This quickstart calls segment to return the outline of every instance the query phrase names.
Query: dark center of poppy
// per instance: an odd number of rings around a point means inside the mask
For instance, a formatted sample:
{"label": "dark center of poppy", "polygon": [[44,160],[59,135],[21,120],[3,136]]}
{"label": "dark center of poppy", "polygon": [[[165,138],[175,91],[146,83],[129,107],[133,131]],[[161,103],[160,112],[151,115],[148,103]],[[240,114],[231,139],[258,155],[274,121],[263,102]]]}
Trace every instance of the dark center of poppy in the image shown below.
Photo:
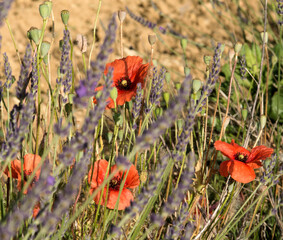
{"label": "dark center of poppy", "polygon": [[[24,170],[24,180],[27,181],[28,181],[28,177],[33,173],[31,172],[33,171],[29,170],[30,171]],[[31,185],[38,181],[37,176],[35,176],[32,181],[31,184]]]}
{"label": "dark center of poppy", "polygon": [[120,188],[121,179],[119,177],[115,177],[110,181],[109,186],[110,188],[115,190],[119,190]]}
{"label": "dark center of poppy", "polygon": [[125,76],[127,77],[122,77],[118,82],[117,86],[116,87],[121,90],[130,90],[132,85],[132,83],[130,79],[128,78],[130,77]]}
{"label": "dark center of poppy", "polygon": [[247,158],[248,160],[248,155],[244,154],[240,152],[239,152],[235,154],[235,159],[242,162],[246,162]]}

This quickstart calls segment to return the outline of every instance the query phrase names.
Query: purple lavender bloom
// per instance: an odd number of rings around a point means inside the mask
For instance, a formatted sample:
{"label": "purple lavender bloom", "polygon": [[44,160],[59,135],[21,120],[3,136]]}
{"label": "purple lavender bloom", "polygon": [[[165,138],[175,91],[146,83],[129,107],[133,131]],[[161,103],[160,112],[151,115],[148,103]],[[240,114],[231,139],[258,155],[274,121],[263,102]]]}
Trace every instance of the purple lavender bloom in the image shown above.
{"label": "purple lavender bloom", "polygon": [[13,1],[14,0],[5,0],[1,2],[0,3],[0,26],[2,25],[3,19],[7,17],[8,13],[9,10]]}
{"label": "purple lavender bloom", "polygon": [[5,81],[4,86],[6,89],[10,89],[10,88],[13,82],[12,70],[10,65],[8,57],[6,53],[3,54],[4,60],[4,71],[6,78],[6,83]]}
{"label": "purple lavender bloom", "polygon": [[26,91],[27,86],[29,82],[30,77],[29,76],[29,71],[31,64],[31,47],[29,43],[26,48],[26,51],[22,62],[20,74],[16,89],[16,94],[17,98],[21,101],[25,98],[27,94]]}
{"label": "purple lavender bloom", "polygon": [[59,83],[62,83],[63,79],[65,79],[65,75],[68,71],[68,65],[70,58],[69,56],[70,52],[70,42],[69,44],[70,38],[70,34],[68,30],[66,29],[65,28],[64,33],[63,40],[62,51],[60,63],[60,70]]}
{"label": "purple lavender bloom", "polygon": [[283,0],[277,0],[278,6],[277,4],[278,10],[277,12],[280,18],[278,21],[278,23],[280,26],[283,25],[283,19],[282,21],[283,13]]}
{"label": "purple lavender bloom", "polygon": [[68,136],[70,129],[71,125],[69,122],[64,129],[62,126],[62,118],[60,118],[58,122],[59,123],[54,124],[54,132],[61,137],[64,137]]}
{"label": "purple lavender bloom", "polygon": [[31,92],[32,92],[35,97],[38,89],[38,81],[37,64],[37,54],[36,54],[33,59],[32,62],[32,69],[31,86]]}
{"label": "purple lavender bloom", "polygon": [[20,112],[21,116],[21,120],[19,126],[13,131],[9,131],[7,134],[6,138],[6,142],[4,143],[0,152],[0,162],[8,161],[15,158],[21,147],[21,143],[28,132],[29,130],[29,124],[33,121],[34,109],[34,96],[31,92],[27,97],[26,99],[26,103],[23,107]]}
{"label": "purple lavender bloom", "polygon": [[176,147],[178,153],[185,151],[187,144],[189,143],[191,131],[192,131],[194,123],[194,120],[197,114],[201,112],[202,108],[206,105],[207,99],[213,90],[216,82],[218,80],[220,69],[220,60],[222,52],[221,46],[223,46],[219,43],[216,48],[215,51],[213,59],[213,63],[208,79],[203,87],[200,98],[195,104],[193,100],[190,107],[190,109],[189,107],[187,118],[186,118],[183,130],[181,134],[178,138],[178,143]]}
{"label": "purple lavender bloom", "polygon": [[164,80],[165,78],[166,69],[163,66],[162,68],[159,75],[157,74],[157,70],[155,66],[153,69],[153,74],[152,85],[149,99],[152,105],[159,105],[160,103],[160,101],[159,100],[162,92]]}
{"label": "purple lavender bloom", "polygon": [[137,86],[137,93],[135,98],[135,102],[133,108],[133,113],[132,111],[133,117],[133,129],[136,129],[137,127],[136,123],[135,123],[138,118],[140,114],[142,102],[142,90],[141,83],[138,83]]}
{"label": "purple lavender bloom", "polygon": [[169,106],[168,110],[164,113],[163,117],[160,117],[158,122],[153,123],[148,130],[145,131],[142,136],[137,137],[136,146],[137,148],[144,149],[150,147],[150,145],[154,143],[159,136],[169,127],[171,126],[172,122],[174,122],[181,111],[187,100],[188,93],[187,92],[188,89],[191,89],[191,79],[192,79],[191,75],[188,75],[184,80],[181,87],[179,92],[174,102]]}
{"label": "purple lavender bloom", "polygon": [[108,27],[104,41],[97,56],[96,61],[91,63],[91,69],[87,71],[87,75],[86,79],[80,81],[79,85],[76,89],[77,96],[74,97],[74,102],[77,104],[81,105],[86,106],[87,102],[90,97],[94,96],[95,92],[95,89],[104,71],[105,66],[109,55],[113,50],[112,45],[115,41],[116,30],[117,28],[117,24],[115,19],[116,15],[114,14],[108,26]]}
{"label": "purple lavender bloom", "polygon": [[151,22],[147,20],[146,20],[143,18],[134,14],[127,6],[126,8],[127,12],[129,13],[130,17],[144,26],[150,28],[150,29],[154,29],[157,25],[157,24]]}

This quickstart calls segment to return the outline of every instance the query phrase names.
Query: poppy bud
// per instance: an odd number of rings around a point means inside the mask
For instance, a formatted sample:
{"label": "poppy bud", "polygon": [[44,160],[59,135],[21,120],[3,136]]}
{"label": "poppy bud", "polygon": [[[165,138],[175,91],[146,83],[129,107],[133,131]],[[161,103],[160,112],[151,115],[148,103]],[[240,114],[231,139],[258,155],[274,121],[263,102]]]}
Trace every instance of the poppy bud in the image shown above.
{"label": "poppy bud", "polygon": [[168,92],[164,92],[163,95],[164,100],[166,104],[167,109],[169,105],[170,94]]}
{"label": "poppy bud", "polygon": [[62,10],[61,13],[61,19],[64,25],[66,26],[68,24],[69,16],[69,11],[67,10]]}
{"label": "poppy bud", "polygon": [[202,85],[202,84],[201,80],[197,79],[194,79],[193,82],[193,92],[196,93],[198,92]]}
{"label": "poppy bud", "polygon": [[168,84],[169,84],[171,77],[169,72],[166,72],[165,75],[165,79],[167,83]]}
{"label": "poppy bud", "polygon": [[186,68],[185,66],[184,71],[185,76],[188,76],[190,74],[190,70],[187,66]]}
{"label": "poppy bud", "polygon": [[148,41],[152,47],[156,42],[156,35],[154,34],[150,34],[152,35],[148,35]]}
{"label": "poppy bud", "polygon": [[118,13],[118,17],[121,23],[124,21],[126,16],[126,12],[122,10],[119,10]]}
{"label": "poppy bud", "polygon": [[178,91],[180,90],[181,86],[181,84],[180,83],[176,83],[175,86]]}
{"label": "poppy bud", "polygon": [[39,10],[40,14],[43,19],[44,20],[48,19],[50,15],[51,12],[48,5],[44,3],[45,4],[41,4],[39,7]]}
{"label": "poppy bud", "polygon": [[186,40],[188,39],[183,39],[185,38],[181,39],[181,46],[183,50],[185,50],[187,46],[188,41]]}
{"label": "poppy bud", "polygon": [[50,48],[50,43],[46,41],[44,41],[43,43],[42,41],[40,52],[42,58],[43,58],[47,55]]}
{"label": "poppy bud", "polygon": [[248,112],[247,109],[243,108],[245,109],[242,109],[242,116],[244,121],[246,121]]}
{"label": "poppy bud", "polygon": [[236,53],[239,54],[240,50],[241,52],[242,44],[240,43],[236,43],[234,48]]}
{"label": "poppy bud", "polygon": [[28,38],[33,41],[34,41],[35,44],[38,45],[41,33],[41,30],[38,29],[34,27],[32,27],[28,30],[27,34]]}
{"label": "poppy bud", "polygon": [[87,51],[87,39],[84,35],[78,34],[76,40],[77,40],[77,44],[81,52],[84,53]]}
{"label": "poppy bud", "polygon": [[210,65],[211,60],[211,56],[205,55],[203,59],[205,64],[208,66]]}
{"label": "poppy bud", "polygon": [[265,126],[266,124],[266,116],[265,115],[261,115],[260,120],[260,126],[262,130]]}
{"label": "poppy bud", "polygon": [[262,42],[263,40],[267,45],[268,41],[268,33],[266,32],[261,32],[260,36],[261,35]]}
{"label": "poppy bud", "polygon": [[110,96],[113,101],[116,102],[116,100],[118,96],[118,92],[116,87],[113,87],[111,91],[110,92]]}

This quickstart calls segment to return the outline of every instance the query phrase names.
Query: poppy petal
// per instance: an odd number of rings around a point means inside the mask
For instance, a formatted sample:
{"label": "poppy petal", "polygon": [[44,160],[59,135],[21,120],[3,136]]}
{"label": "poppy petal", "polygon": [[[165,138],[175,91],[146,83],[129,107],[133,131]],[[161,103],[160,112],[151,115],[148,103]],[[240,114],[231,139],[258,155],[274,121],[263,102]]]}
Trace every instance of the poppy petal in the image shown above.
{"label": "poppy petal", "polygon": [[[33,154],[26,154],[24,157],[24,172],[28,174],[28,175],[32,174],[32,173],[37,166],[40,162],[41,161],[41,157],[39,155]],[[36,177],[38,180],[41,170],[40,168],[39,168],[36,173]]]}
{"label": "poppy petal", "polygon": [[[16,159],[12,161],[11,164],[11,168],[12,178],[16,178],[14,179],[18,178],[19,175],[21,175],[21,161],[17,159]],[[4,172],[8,177],[10,177],[9,168],[7,167]]]}
{"label": "poppy petal", "polygon": [[236,160],[235,157],[237,153],[241,153],[248,156],[250,155],[250,152],[246,149],[240,146],[233,141],[232,139],[231,144],[224,142],[220,141],[216,141],[214,145],[215,149],[219,151],[221,151],[221,153],[227,157],[232,160]]}
{"label": "poppy petal", "polygon": [[234,160],[232,160],[230,165],[228,171],[233,179],[239,182],[244,183],[248,183],[255,179],[255,173],[253,169],[253,168],[242,162]]}
{"label": "poppy petal", "polygon": [[264,160],[269,157],[270,157],[274,150],[263,145],[255,147],[251,150],[251,154],[246,162],[246,163],[253,162],[260,160]]}
{"label": "poppy petal", "polygon": [[94,163],[93,169],[92,171],[92,166],[90,170],[89,169],[88,177],[88,181],[91,185],[91,188],[95,188],[102,184],[102,183],[104,180],[105,175],[107,170],[108,164],[108,163],[106,160],[102,159],[100,160],[99,160]]}
{"label": "poppy petal", "polygon": [[220,168],[219,170],[221,175],[225,177],[228,177],[229,175],[229,174],[228,170],[231,164],[231,161],[229,160],[227,161],[225,161],[220,164]]}
{"label": "poppy petal", "polygon": [[33,214],[33,218],[37,218],[36,217],[38,214],[40,210],[40,202],[37,202],[35,206],[34,205]]}
{"label": "poppy petal", "polygon": [[256,169],[262,167],[262,163],[260,161],[256,161],[254,162],[246,163],[247,165],[254,169]]}
{"label": "poppy petal", "polygon": [[[124,210],[125,208],[130,206],[131,201],[135,200],[134,199],[133,195],[129,189],[124,188],[121,193],[119,201],[118,210]],[[119,194],[119,190],[110,190],[107,203],[107,207],[111,209],[114,209],[117,201],[118,199]]]}
{"label": "poppy petal", "polygon": [[127,179],[126,179],[124,187],[127,188],[134,188],[138,187],[140,183],[139,176],[138,172],[135,166],[133,165],[132,164],[129,170],[129,172],[127,176]]}

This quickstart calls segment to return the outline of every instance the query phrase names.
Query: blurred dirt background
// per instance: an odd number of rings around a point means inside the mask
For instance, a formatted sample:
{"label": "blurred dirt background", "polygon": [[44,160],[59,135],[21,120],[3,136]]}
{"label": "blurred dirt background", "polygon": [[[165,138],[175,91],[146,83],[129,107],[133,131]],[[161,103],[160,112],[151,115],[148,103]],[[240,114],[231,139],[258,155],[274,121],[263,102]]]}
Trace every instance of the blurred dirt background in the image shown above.
{"label": "blurred dirt background", "polygon": [[[240,1],[240,5],[248,12],[240,11],[235,2],[226,0],[221,1],[173,0],[152,1],[148,0],[102,0],[97,29],[97,39],[92,59],[93,61],[103,40],[107,25],[113,13],[128,7],[133,13],[155,23],[159,26],[176,31],[188,39],[188,45],[186,51],[187,63],[190,68],[194,78],[205,79],[205,65],[203,61],[203,55],[213,55],[213,49],[219,41],[226,44],[226,52],[238,41],[243,41],[244,34],[246,41],[252,42],[254,38],[252,31],[262,31],[262,27],[257,18],[263,10],[259,1],[250,2],[250,7]],[[70,11],[69,28],[73,41],[79,33],[86,36],[89,44],[86,55],[88,60],[91,45],[93,38],[93,28],[99,0],[55,0],[53,4],[53,12],[55,23],[55,37],[50,51],[51,59],[50,63],[51,69],[51,78],[54,87],[60,59],[59,41],[63,36],[63,26],[60,15],[61,10],[66,9]],[[38,0],[15,0],[9,13],[8,18],[21,59],[28,41],[26,32],[33,26],[41,29],[42,21],[37,7],[44,1]],[[159,65],[163,65],[170,71],[173,81],[182,81],[184,64],[183,50],[180,46],[180,40],[171,35],[164,35],[157,31],[159,39],[155,46],[154,57]],[[139,55],[149,62],[150,52],[150,46],[147,39],[149,34],[154,34],[153,30],[147,28],[138,23],[127,14],[124,24],[124,55]],[[11,64],[14,76],[18,79],[20,68],[19,61],[7,25],[3,24],[1,29],[2,41],[1,55],[6,51]],[[84,77],[81,52],[75,46],[74,51],[74,62],[76,83]],[[117,32],[117,39],[114,53],[109,57],[109,61],[120,58],[119,39],[119,32]],[[247,21],[252,30],[243,33],[239,26],[240,21]],[[44,40],[51,41],[52,37],[51,17]],[[0,78],[4,82],[3,63],[2,56],[0,62],[1,71]],[[224,58],[228,56],[224,54]]]}

